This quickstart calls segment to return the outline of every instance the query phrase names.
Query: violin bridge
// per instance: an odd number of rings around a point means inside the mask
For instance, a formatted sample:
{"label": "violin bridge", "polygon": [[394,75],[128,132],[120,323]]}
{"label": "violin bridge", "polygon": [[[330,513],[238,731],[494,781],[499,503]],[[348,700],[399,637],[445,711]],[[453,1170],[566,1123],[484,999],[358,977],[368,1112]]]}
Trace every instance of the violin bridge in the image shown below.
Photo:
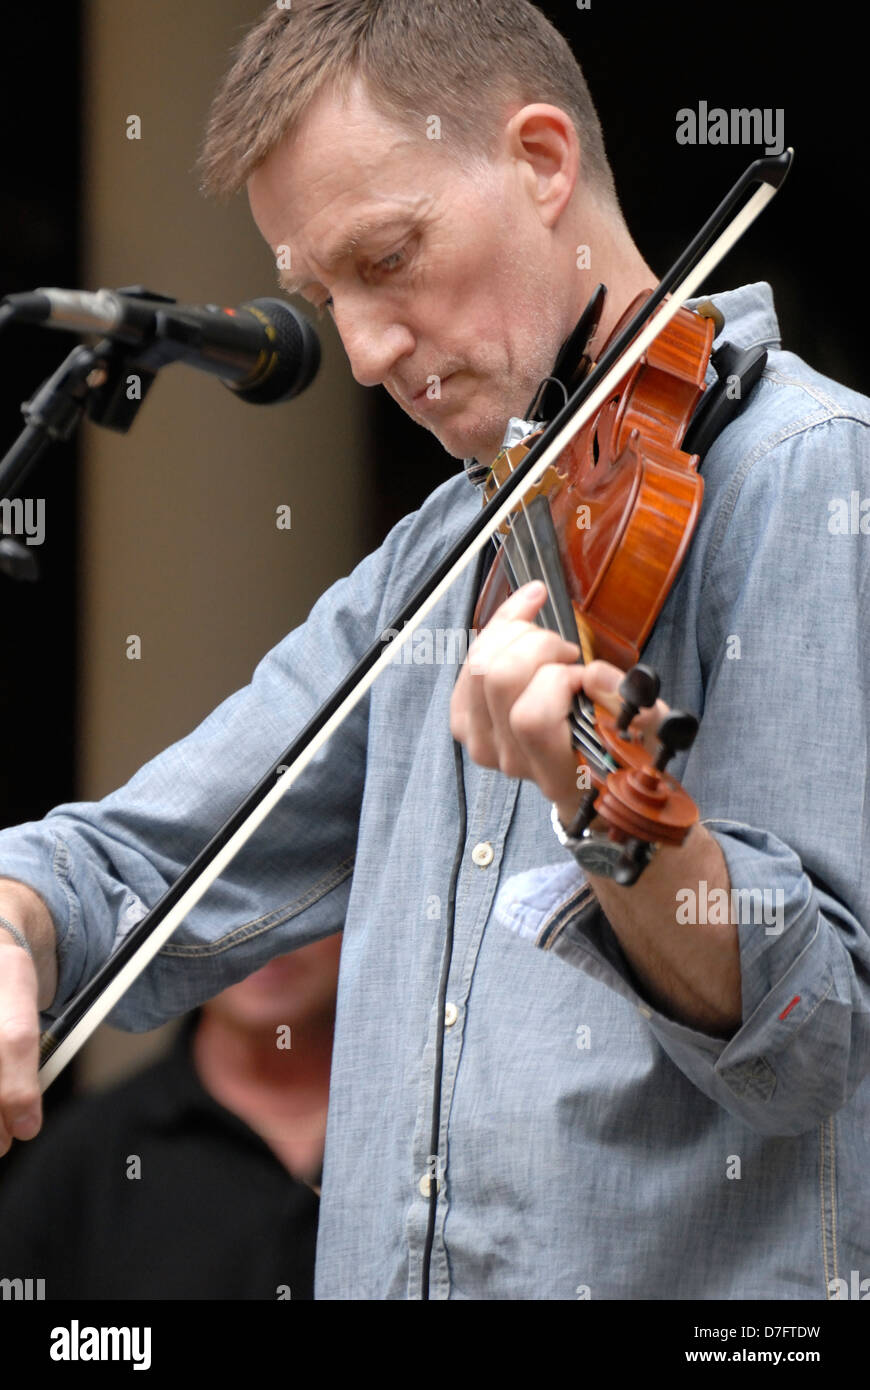
{"label": "violin bridge", "polygon": [[[567,480],[567,475],[559,471],[555,465],[551,465],[546,471],[538,483],[528,490],[517,507],[517,511],[524,507],[528,507],[535,499],[543,495],[555,495],[558,490]],[[507,535],[511,529],[513,514],[505,518],[498,529],[501,534]],[[485,488],[486,502],[490,501],[497,493],[500,483],[490,489],[489,479]],[[506,477],[500,481],[506,481]]]}

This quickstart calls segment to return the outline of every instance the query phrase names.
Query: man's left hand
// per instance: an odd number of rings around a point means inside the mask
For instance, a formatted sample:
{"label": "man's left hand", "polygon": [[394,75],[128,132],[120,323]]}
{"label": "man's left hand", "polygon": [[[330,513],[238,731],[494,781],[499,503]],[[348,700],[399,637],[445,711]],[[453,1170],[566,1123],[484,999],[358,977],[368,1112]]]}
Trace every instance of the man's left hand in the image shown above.
{"label": "man's left hand", "polygon": [[[469,649],[467,661],[456,684],[451,704],[451,730],[454,737],[465,745],[472,760],[486,767],[498,768],[509,777],[533,779],[547,799],[555,803],[563,825],[569,825],[583,799],[568,720],[574,698],[581,691],[616,715],[622,704],[617,692],[624,673],[611,664],[597,660],[587,665],[579,664],[580,647],[537,625],[533,621],[546,599],[545,585],[536,581],[517,590],[497,611]],[[655,749],[654,734],[669,708],[660,700],[654,708],[640,712],[634,726],[643,730],[651,752]]]}

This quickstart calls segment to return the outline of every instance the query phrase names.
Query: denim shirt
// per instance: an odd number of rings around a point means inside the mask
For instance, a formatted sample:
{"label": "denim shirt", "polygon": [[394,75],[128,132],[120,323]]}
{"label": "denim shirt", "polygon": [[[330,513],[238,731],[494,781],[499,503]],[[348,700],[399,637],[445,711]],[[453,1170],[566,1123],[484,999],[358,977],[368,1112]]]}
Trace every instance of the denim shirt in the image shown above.
{"label": "denim shirt", "polygon": [[[696,745],[672,764],[721,847],[739,904],[743,1023],[728,1041],[687,1026],[646,998],[573,858],[555,840],[540,790],[461,759],[468,830],[460,848],[457,773],[447,711],[470,612],[473,581],[467,575],[440,603],[405,660],[396,660],[115,1009],[111,1023],[146,1030],[197,1005],[277,955],[344,927],[318,1253],[318,1298],[419,1298],[426,1221],[437,1004],[452,865],[461,852],[448,983],[439,1149],[442,1163],[430,1287],[433,1298],[829,1298],[833,1280],[870,1276],[870,1235],[866,1218],[870,980],[870,869],[866,809],[870,661],[867,538],[860,530],[864,492],[870,492],[870,403],[782,351],[769,287],[761,283],[715,296],[730,342],[769,347],[769,364],[744,413],[720,435],[704,460],[705,499],[696,537],[643,656],[661,673],[663,698],[702,717]],[[57,927],[60,981],[50,1020],[182,871],[396,612],[481,504],[463,472],[442,486],[257,665],[250,683],[103,801],[59,806],[42,820],[0,832],[0,874],[30,883],[47,902]]]}

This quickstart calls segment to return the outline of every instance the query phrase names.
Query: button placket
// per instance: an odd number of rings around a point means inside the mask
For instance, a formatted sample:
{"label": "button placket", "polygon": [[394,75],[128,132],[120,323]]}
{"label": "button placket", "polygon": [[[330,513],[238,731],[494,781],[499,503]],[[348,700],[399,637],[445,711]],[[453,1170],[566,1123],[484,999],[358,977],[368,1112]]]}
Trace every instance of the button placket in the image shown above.
{"label": "button placket", "polygon": [[[457,889],[456,937],[448,989],[453,998],[445,1002],[442,1021],[445,1031],[444,1065],[442,1078],[439,1147],[441,1154],[446,1153],[449,1140],[449,1117],[462,1052],[465,1003],[469,990],[498,875],[480,875],[478,871],[487,869],[497,861],[493,841],[481,839],[474,842],[470,854],[467,847]],[[516,783],[505,786],[502,778],[488,770],[472,766],[466,772],[466,791],[468,796],[470,837],[495,832],[495,844],[502,845],[509,829],[518,791]],[[445,1170],[436,1176],[439,1191],[436,1236],[432,1254],[430,1288],[439,1288],[446,1298],[450,1284],[443,1230],[449,1203]],[[431,1168],[421,1175],[418,1167],[415,1185],[424,1199],[429,1197],[432,1180]]]}

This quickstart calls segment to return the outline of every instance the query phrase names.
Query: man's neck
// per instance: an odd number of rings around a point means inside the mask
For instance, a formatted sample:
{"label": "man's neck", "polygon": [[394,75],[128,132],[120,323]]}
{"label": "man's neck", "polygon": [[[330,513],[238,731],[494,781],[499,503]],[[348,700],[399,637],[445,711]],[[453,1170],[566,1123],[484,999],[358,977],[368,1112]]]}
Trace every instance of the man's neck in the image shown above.
{"label": "man's neck", "polygon": [[593,358],[597,357],[625,311],[638,295],[656,287],[659,278],[645,262],[621,219],[600,209],[594,202],[586,206],[582,222],[576,225],[577,245],[588,245],[590,254],[589,270],[579,270],[577,292],[572,306],[573,316],[567,332],[572,330],[600,282],[604,283],[607,291],[599,326],[587,349]]}
{"label": "man's neck", "polygon": [[[635,245],[625,224],[619,217],[601,211],[594,202],[584,206],[582,220],[575,221],[570,237],[572,247],[589,246],[590,269],[578,269],[567,287],[565,316],[561,341],[556,344],[547,370],[551,370],[562,346],[573,331],[599,284],[603,283],[607,291],[599,325],[586,347],[587,354],[595,360],[628,307],[640,293],[653,289],[658,283],[658,277],[646,263]],[[485,458],[482,452],[475,461],[477,465],[493,463],[497,450]]]}

